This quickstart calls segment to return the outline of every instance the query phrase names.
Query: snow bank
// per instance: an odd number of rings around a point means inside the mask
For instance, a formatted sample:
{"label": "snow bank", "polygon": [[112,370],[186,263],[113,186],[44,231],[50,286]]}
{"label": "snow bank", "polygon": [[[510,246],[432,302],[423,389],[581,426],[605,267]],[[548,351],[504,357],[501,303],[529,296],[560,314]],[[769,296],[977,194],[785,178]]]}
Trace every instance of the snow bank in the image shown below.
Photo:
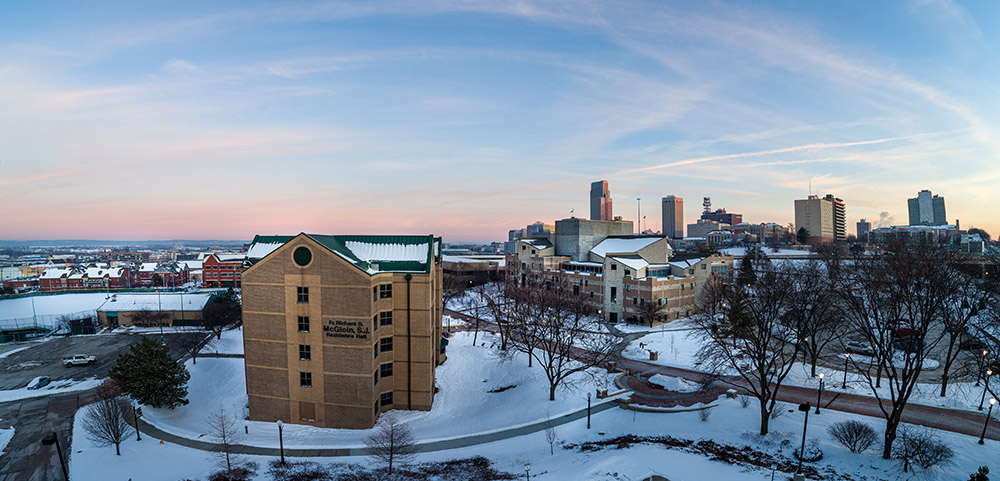
{"label": "snow bank", "polygon": [[654,385],[659,386],[668,391],[684,393],[697,392],[701,389],[698,384],[678,377],[668,376],[660,374],[656,374],[649,378],[649,383]]}
{"label": "snow bank", "polygon": [[14,354],[18,353],[28,349],[33,346],[30,345],[26,346],[18,347],[2,353],[0,353],[0,359],[2,359]]}
{"label": "snow bank", "polygon": [[9,428],[4,429],[0,429],[0,456],[2,456],[3,452],[13,436],[15,431],[14,427],[10,426]]}
{"label": "snow bank", "polygon": [[65,393],[92,389],[100,385],[102,381],[98,379],[87,379],[85,380],[59,380],[53,381],[47,386],[37,390],[29,390],[25,387],[20,389],[0,391],[0,402],[6,402],[24,399]]}

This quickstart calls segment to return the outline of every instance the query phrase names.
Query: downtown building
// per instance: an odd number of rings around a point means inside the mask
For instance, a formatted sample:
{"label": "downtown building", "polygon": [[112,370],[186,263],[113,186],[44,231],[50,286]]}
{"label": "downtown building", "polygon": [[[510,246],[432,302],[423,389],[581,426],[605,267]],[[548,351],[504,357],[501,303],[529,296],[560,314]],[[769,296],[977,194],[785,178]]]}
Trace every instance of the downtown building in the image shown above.
{"label": "downtown building", "polygon": [[250,420],[281,421],[323,427],[366,429],[374,425],[380,413],[395,409],[430,410],[435,391],[435,367],[445,360],[441,327],[442,307],[442,271],[441,238],[432,236],[332,236],[301,233],[295,236],[256,236],[246,254],[242,286],[245,358]]}
{"label": "downtown building", "polygon": [[927,190],[921,190],[916,198],[908,198],[908,210],[909,226],[916,226],[924,225],[931,226],[937,226],[948,225],[945,206],[945,199],[937,195],[932,195],[931,191]]}
{"label": "downtown building", "polygon": [[590,198],[590,220],[609,221],[613,220],[613,205],[608,182],[603,180],[591,183]]}
{"label": "downtown building", "polygon": [[669,195],[662,198],[661,208],[662,226],[662,234],[671,239],[680,239],[684,237],[683,198],[673,195]]}
{"label": "downtown building", "polygon": [[843,200],[835,197],[830,193],[821,198],[815,195],[809,195],[807,199],[799,199],[794,201],[795,213],[795,233],[804,228],[808,234],[807,244],[815,244],[837,242],[842,242],[846,240],[846,208]]}
{"label": "downtown building", "polygon": [[608,322],[631,320],[648,323],[650,319],[641,319],[640,307],[650,302],[662,307],[654,323],[668,322],[700,312],[699,295],[712,275],[731,276],[734,257],[717,255],[682,260],[672,259],[672,249],[666,237],[632,235],[632,221],[602,222],[571,218],[556,222],[556,244],[544,239],[523,238],[519,240],[517,254],[507,255],[507,275],[517,275],[523,283],[530,276],[535,281],[568,283],[581,302],[594,306],[595,312]]}

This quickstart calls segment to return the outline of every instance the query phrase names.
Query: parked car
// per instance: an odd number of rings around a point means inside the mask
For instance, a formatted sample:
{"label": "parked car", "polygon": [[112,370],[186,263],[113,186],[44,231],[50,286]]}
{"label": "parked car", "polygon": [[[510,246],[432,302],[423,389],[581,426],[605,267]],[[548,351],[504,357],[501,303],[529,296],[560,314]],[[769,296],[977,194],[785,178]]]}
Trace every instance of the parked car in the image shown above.
{"label": "parked car", "polygon": [[850,353],[872,356],[874,355],[874,351],[872,347],[867,343],[856,341],[849,341],[845,343],[845,350]]}
{"label": "parked car", "polygon": [[27,389],[30,390],[37,390],[50,384],[51,380],[48,376],[42,376],[34,379],[28,384]]}
{"label": "parked car", "polygon": [[912,326],[908,320],[904,319],[899,319],[897,320],[891,321],[893,336],[896,337],[908,337],[912,336],[916,334],[916,330]]}
{"label": "parked car", "polygon": [[893,343],[893,347],[898,350],[913,353],[918,352],[923,348],[922,344],[917,340],[908,338],[904,338],[896,341]]}
{"label": "parked car", "polygon": [[964,338],[960,341],[959,348],[961,350],[976,350],[985,348],[986,344],[980,339],[976,337],[969,336]]}
{"label": "parked car", "polygon": [[82,354],[78,354],[69,358],[65,358],[62,360],[62,364],[67,367],[71,367],[81,365],[93,365],[96,361],[96,357],[94,356]]}

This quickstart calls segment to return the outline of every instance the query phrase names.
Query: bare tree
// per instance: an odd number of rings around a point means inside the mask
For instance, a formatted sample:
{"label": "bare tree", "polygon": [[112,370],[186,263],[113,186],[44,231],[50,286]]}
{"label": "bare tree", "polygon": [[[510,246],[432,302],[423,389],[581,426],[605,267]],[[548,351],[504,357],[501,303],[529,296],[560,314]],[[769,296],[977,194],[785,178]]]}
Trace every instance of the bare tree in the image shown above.
{"label": "bare tree", "polygon": [[238,444],[244,437],[244,431],[240,430],[240,420],[231,413],[226,412],[224,408],[220,408],[218,413],[211,414],[206,420],[210,430],[210,434],[221,447],[219,454],[227,479],[233,479],[234,475],[242,465],[242,459],[238,458],[234,451],[234,445]]}
{"label": "bare tree", "polygon": [[[932,334],[932,326],[943,314],[944,307],[955,285],[953,271],[944,267],[948,262],[948,253],[926,245],[918,246],[897,245],[881,254],[853,258],[851,275],[840,276],[838,290],[846,317],[854,331],[870,345],[875,355],[871,362],[866,363],[855,356],[851,358],[853,366],[867,382],[886,421],[882,458],[890,459],[897,429],[903,412],[922,372],[925,359],[942,337]],[[888,384],[888,396],[877,389],[883,376]]]}
{"label": "bare tree", "polygon": [[172,342],[192,356],[193,364],[196,364],[197,357],[201,350],[214,342],[214,338],[210,334],[203,331],[188,331],[174,338]]}
{"label": "bare tree", "polygon": [[956,285],[950,297],[946,300],[941,317],[945,335],[946,352],[942,365],[943,369],[940,396],[945,397],[953,365],[960,355],[962,342],[972,336],[969,331],[975,331],[980,321],[984,321],[990,304],[996,300],[1000,290],[996,277],[980,276],[975,267],[959,259],[951,265],[941,267],[953,269],[955,273]]}
{"label": "bare tree", "polygon": [[706,339],[696,356],[713,378],[747,392],[758,400],[760,411],[760,435],[767,435],[769,420],[776,405],[777,394],[798,356],[801,344],[795,335],[790,335],[779,320],[788,312],[794,286],[787,264],[762,263],[756,267],[756,279],[753,284],[729,283],[722,277],[711,277],[702,293],[701,303],[706,311],[693,317],[695,332]]}
{"label": "bare tree", "polygon": [[899,430],[899,442],[893,449],[892,454],[902,468],[904,473],[909,472],[911,468],[918,469],[926,473],[940,466],[950,464],[954,456],[953,450],[946,444],[938,440],[936,435],[928,430],[917,428],[907,425],[902,425]]}
{"label": "bare tree", "polygon": [[554,455],[554,445],[558,438],[555,429],[554,425],[549,424],[545,431],[546,440],[550,446],[550,455]]}
{"label": "bare tree", "polygon": [[89,406],[83,417],[82,424],[88,438],[100,447],[114,445],[116,449],[116,455],[120,455],[120,444],[134,432],[132,426],[126,421],[126,413],[131,406],[128,401],[122,394],[116,383],[110,379],[105,381],[95,390],[96,402]]}
{"label": "bare tree", "polygon": [[861,453],[868,449],[878,438],[876,431],[864,422],[853,420],[834,423],[827,429],[828,433],[853,453]]}
{"label": "bare tree", "polygon": [[545,373],[549,384],[549,399],[554,401],[557,388],[571,376],[602,364],[611,358],[618,339],[605,331],[599,320],[595,317],[596,307],[575,295],[569,282],[563,276],[532,282],[527,282],[510,291],[517,297],[508,319],[510,344],[516,351],[524,353],[536,360]]}
{"label": "bare tree", "polygon": [[646,300],[640,296],[638,298],[640,304],[632,306],[631,310],[638,322],[647,322],[651,328],[656,320],[657,321],[663,313],[665,306],[661,304],[655,299]]}
{"label": "bare tree", "polygon": [[816,377],[816,364],[828,345],[841,338],[844,323],[838,309],[837,298],[833,288],[832,281],[826,270],[826,266],[818,260],[810,260],[797,266],[789,266],[789,273],[792,277],[792,292],[789,308],[786,312],[784,323],[802,342],[804,354],[808,356],[811,369],[811,376]]}
{"label": "bare tree", "polygon": [[141,309],[133,314],[132,319],[133,325],[141,327],[158,327],[167,325],[167,322],[170,318],[170,314],[160,311],[154,311],[147,309]]}
{"label": "bare tree", "polygon": [[388,468],[388,475],[391,476],[394,464],[404,464],[412,458],[415,452],[415,441],[409,429],[405,424],[398,421],[394,414],[390,412],[382,415],[377,425],[374,433],[365,440],[369,454],[385,463]]}
{"label": "bare tree", "polygon": [[442,298],[443,308],[447,309],[449,302],[461,296],[471,284],[471,280],[469,278],[452,274],[444,273],[442,281]]}

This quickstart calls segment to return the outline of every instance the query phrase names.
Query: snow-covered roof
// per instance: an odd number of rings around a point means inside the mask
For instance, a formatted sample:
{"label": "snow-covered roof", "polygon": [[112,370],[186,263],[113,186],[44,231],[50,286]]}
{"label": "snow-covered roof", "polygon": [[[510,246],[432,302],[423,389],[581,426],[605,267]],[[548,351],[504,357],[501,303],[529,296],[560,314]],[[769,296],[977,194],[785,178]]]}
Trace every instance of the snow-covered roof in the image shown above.
{"label": "snow-covered roof", "polygon": [[634,253],[665,238],[662,237],[647,237],[625,238],[609,238],[605,239],[592,249],[591,253],[595,254],[603,258],[609,254],[620,253]]}
{"label": "snow-covered roof", "polygon": [[352,241],[347,241],[343,243],[357,258],[368,263],[382,261],[404,261],[421,262],[426,261],[428,254],[428,243],[418,244],[374,243],[370,242]]}
{"label": "snow-covered roof", "polygon": [[650,264],[640,257],[611,256],[611,259],[638,271],[638,270],[648,266]]}
{"label": "snow-covered roof", "polygon": [[66,268],[49,268],[44,271],[40,277],[40,279],[56,279],[60,278],[65,275],[68,276],[72,271],[72,269]]}
{"label": "snow-covered roof", "polygon": [[245,257],[252,259],[260,259],[265,257],[282,246],[286,242],[279,242],[267,242],[253,243],[247,251]]}
{"label": "snow-covered roof", "polygon": [[96,310],[104,312],[116,312],[120,311],[129,312],[142,310],[161,311],[201,311],[212,298],[212,294],[154,293],[150,294],[115,294]]}
{"label": "snow-covered roof", "polygon": [[548,239],[540,238],[521,238],[520,240],[538,249],[544,249],[552,247],[552,243]]}
{"label": "snow-covered roof", "polygon": [[203,262],[199,260],[184,260],[182,261],[178,261],[178,263],[186,266],[190,270],[200,270],[203,266]]}
{"label": "snow-covered roof", "polygon": [[142,272],[150,272],[155,271],[158,264],[159,263],[153,262],[147,262],[145,263],[141,263],[139,267],[139,271]]}
{"label": "snow-covered roof", "polygon": [[215,256],[219,262],[241,262],[245,259],[245,254],[237,253],[216,253]]}

